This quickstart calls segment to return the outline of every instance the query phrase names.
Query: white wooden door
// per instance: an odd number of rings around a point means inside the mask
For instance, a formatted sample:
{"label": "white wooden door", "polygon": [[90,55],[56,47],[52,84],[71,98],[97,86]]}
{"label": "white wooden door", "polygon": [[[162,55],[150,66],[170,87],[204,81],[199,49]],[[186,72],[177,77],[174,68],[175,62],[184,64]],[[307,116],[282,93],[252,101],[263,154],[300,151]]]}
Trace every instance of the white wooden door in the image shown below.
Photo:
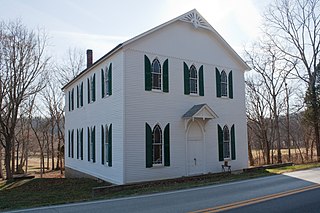
{"label": "white wooden door", "polygon": [[200,126],[196,122],[192,122],[191,126],[189,127],[188,134],[187,142],[188,148],[188,169],[189,175],[193,175],[200,174],[204,172],[204,155],[203,144],[204,146],[203,139],[203,135]]}

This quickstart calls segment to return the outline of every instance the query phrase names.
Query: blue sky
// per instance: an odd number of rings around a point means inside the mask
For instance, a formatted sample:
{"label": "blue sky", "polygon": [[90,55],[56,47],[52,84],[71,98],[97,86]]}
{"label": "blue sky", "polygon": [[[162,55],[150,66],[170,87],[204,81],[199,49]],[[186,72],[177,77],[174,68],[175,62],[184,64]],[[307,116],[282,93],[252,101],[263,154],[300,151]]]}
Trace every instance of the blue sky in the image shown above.
{"label": "blue sky", "polygon": [[43,27],[49,35],[50,51],[53,56],[60,57],[65,53],[69,47],[75,47],[84,50],[93,48],[95,61],[115,46],[120,43],[174,18],[195,8],[224,38],[240,55],[244,45],[251,40],[255,39],[259,34],[259,27],[261,24],[261,19],[260,15],[265,7],[271,1],[267,0],[186,0],[137,0],[133,1],[127,0],[56,0],[52,1],[36,0],[0,0],[0,20],[21,19],[24,24],[32,28],[39,27]]}

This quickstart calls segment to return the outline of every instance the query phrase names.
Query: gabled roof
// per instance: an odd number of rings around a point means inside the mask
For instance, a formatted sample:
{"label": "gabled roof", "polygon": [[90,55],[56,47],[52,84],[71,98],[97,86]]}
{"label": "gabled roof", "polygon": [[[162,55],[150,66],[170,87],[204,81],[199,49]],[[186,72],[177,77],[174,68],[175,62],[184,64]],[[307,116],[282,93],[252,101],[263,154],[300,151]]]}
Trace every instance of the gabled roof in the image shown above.
{"label": "gabled roof", "polygon": [[98,60],[94,63],[93,63],[91,67],[88,68],[83,71],[77,76],[62,88],[62,90],[63,90],[87,72],[88,72],[92,69],[102,61],[115,53],[121,49],[125,46],[134,42],[139,39],[144,37],[150,34],[167,26],[168,25],[177,21],[181,21],[191,23],[196,28],[202,28],[208,30],[215,35],[219,42],[224,46],[226,50],[230,52],[231,56],[235,58],[242,66],[244,70],[250,70],[250,68],[245,62],[222,37],[206,20],[202,17],[196,9],[194,9],[190,11],[169,21],[141,34],[118,45],[113,49]]}
{"label": "gabled roof", "polygon": [[187,119],[195,119],[197,118],[205,120],[206,119],[211,119],[216,118],[218,117],[214,111],[206,104],[198,104],[200,105],[195,105],[186,112],[182,117],[182,118]]}

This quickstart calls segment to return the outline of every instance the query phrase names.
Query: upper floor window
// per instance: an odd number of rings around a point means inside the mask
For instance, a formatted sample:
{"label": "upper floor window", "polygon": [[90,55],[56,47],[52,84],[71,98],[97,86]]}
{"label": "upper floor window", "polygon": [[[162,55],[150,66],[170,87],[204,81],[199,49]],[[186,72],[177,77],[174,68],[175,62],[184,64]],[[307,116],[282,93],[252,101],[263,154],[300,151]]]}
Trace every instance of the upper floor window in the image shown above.
{"label": "upper floor window", "polygon": [[96,92],[95,79],[95,75],[94,73],[91,77],[90,75],[90,78],[87,78],[87,82],[88,96],[88,103],[94,102],[95,100]]}
{"label": "upper floor window", "polygon": [[145,89],[146,91],[157,90],[165,92],[169,92],[169,77],[168,72],[169,68],[168,63],[168,59],[167,59],[163,62],[163,66],[161,68],[161,64],[159,60],[160,59],[155,58],[152,62],[152,65],[148,57],[145,55],[144,59],[145,67]]}
{"label": "upper floor window", "polygon": [[101,82],[102,94],[102,98],[108,96],[112,95],[112,63],[110,63],[109,68],[107,65],[105,69],[101,69]]}
{"label": "upper floor window", "polygon": [[224,70],[220,73],[219,69],[217,67],[216,69],[216,89],[217,97],[229,97],[231,100],[233,97],[233,78],[232,71],[229,72],[227,76],[227,74],[225,70]]}
{"label": "upper floor window", "polygon": [[161,66],[159,61],[157,60],[159,59],[155,59],[152,63],[152,89],[161,90]]}
{"label": "upper floor window", "polygon": [[223,96],[227,97],[227,76],[224,70],[221,72],[221,96]]}
{"label": "upper floor window", "polygon": [[82,107],[83,105],[83,82],[82,82],[78,85],[77,86],[77,108]]}
{"label": "upper floor window", "polygon": [[196,65],[191,65],[190,70],[188,66],[184,61],[184,94],[188,95],[191,94],[197,94],[200,96],[204,96],[204,83],[203,64],[199,69],[199,73],[197,70],[195,66]]}
{"label": "upper floor window", "polygon": [[190,93],[197,94],[198,94],[198,87],[197,76],[198,78],[197,73],[197,71],[194,65],[193,64],[190,68],[189,77],[190,75],[189,79],[190,83]]}

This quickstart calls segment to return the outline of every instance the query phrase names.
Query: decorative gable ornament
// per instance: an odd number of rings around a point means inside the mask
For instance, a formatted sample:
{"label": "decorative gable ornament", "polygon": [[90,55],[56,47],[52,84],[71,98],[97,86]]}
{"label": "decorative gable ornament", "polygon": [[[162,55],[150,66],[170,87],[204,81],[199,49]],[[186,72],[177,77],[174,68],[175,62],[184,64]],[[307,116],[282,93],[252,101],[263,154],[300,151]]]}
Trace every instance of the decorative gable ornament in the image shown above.
{"label": "decorative gable ornament", "polygon": [[202,27],[210,30],[211,26],[196,10],[193,10],[188,13],[183,15],[180,19],[182,21],[192,23],[195,28]]}

